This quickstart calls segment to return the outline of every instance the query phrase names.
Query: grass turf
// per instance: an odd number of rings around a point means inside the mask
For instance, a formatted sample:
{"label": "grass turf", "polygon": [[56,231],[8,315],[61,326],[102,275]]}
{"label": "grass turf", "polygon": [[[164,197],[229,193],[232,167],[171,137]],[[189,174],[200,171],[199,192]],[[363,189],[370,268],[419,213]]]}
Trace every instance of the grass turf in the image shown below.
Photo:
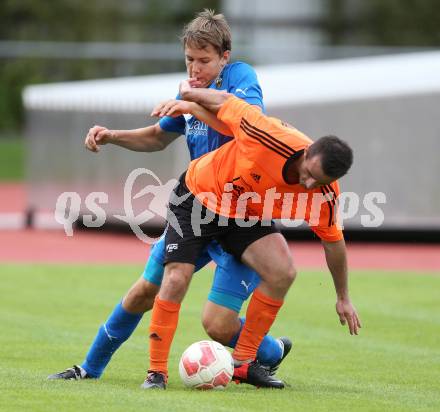
{"label": "grass turf", "polygon": [[16,137],[4,137],[0,136],[0,181],[15,181],[24,179],[24,167],[25,145],[24,139]]}
{"label": "grass turf", "polygon": [[294,349],[278,372],[291,386],[282,391],[257,389],[246,385],[230,385],[225,391],[201,392],[184,388],[178,376],[177,367],[180,354],[192,342],[206,338],[200,324],[200,314],[212,277],[210,269],[197,275],[184,302],[170,360],[170,381],[167,391],[142,391],[139,387],[143,380],[147,364],[147,337],[148,314],[133,336],[115,355],[102,379],[98,381],[59,382],[46,380],[47,375],[81,362],[97,328],[141,271],[141,267],[123,266],[4,265],[0,266],[0,410],[65,411],[92,410],[118,411],[123,410],[200,411],[440,411],[440,298],[440,275],[354,272],[351,279],[352,296],[361,315],[364,326],[359,337],[352,337],[339,325],[334,309],[334,294],[330,276],[321,273],[306,271],[302,272],[289,293],[287,300],[272,330],[274,335],[287,335],[294,339]]}

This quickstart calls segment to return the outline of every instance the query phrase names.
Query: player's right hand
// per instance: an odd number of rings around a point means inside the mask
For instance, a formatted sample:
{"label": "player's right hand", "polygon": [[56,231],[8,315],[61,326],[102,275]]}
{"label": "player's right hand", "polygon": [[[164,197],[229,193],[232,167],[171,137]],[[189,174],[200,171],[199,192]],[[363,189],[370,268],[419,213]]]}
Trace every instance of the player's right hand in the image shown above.
{"label": "player's right hand", "polygon": [[355,308],[349,299],[338,299],[336,303],[336,311],[339,317],[341,325],[348,324],[349,331],[351,335],[358,335],[359,330],[361,327],[361,323],[359,317]]}
{"label": "player's right hand", "polygon": [[88,133],[85,139],[85,145],[87,149],[95,153],[99,151],[99,146],[108,143],[112,139],[113,135],[112,131],[111,131],[105,127],[96,125],[94,127],[90,128]]}
{"label": "player's right hand", "polygon": [[198,88],[202,87],[202,83],[200,81],[195,78],[190,78],[180,82],[179,89],[179,93],[181,97],[183,97],[185,93],[190,91],[193,88]]}

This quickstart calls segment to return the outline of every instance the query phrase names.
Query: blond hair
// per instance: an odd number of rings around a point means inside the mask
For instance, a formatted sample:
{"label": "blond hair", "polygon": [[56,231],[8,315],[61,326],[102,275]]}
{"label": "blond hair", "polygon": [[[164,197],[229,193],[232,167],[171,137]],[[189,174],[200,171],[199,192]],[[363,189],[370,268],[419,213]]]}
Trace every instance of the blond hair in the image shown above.
{"label": "blond hair", "polygon": [[231,30],[223,14],[215,14],[215,10],[205,9],[203,11],[198,13],[195,18],[184,27],[182,34],[180,38],[184,47],[187,45],[202,49],[206,48],[209,44],[213,46],[220,56],[226,51],[231,50]]}

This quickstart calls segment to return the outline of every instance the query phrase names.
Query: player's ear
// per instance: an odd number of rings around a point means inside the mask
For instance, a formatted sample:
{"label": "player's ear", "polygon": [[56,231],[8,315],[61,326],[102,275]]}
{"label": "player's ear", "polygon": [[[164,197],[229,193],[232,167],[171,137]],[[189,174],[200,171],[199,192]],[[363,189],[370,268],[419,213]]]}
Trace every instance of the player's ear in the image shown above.
{"label": "player's ear", "polygon": [[309,150],[310,145],[304,148],[304,158],[308,157],[307,156],[308,148]]}
{"label": "player's ear", "polygon": [[227,51],[224,51],[222,56],[221,58],[222,64],[226,65],[228,63],[230,56],[230,50],[225,50]]}

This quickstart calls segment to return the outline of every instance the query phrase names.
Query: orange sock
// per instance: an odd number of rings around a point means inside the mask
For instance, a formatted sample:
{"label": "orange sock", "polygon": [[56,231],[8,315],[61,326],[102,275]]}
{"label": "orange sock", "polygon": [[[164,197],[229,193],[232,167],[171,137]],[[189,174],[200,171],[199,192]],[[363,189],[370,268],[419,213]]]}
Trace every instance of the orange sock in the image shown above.
{"label": "orange sock", "polygon": [[168,373],[168,361],[169,353],[173,338],[177,327],[180,307],[181,305],[178,303],[162,300],[157,296],[156,296],[151,318],[149,332],[150,330],[150,364],[149,371],[161,372],[167,375]]}
{"label": "orange sock", "polygon": [[244,325],[233,353],[233,358],[239,360],[255,360],[259,346],[272,325],[283,302],[282,300],[275,300],[263,294],[257,288],[254,292],[248,307],[246,315],[246,319]]}

